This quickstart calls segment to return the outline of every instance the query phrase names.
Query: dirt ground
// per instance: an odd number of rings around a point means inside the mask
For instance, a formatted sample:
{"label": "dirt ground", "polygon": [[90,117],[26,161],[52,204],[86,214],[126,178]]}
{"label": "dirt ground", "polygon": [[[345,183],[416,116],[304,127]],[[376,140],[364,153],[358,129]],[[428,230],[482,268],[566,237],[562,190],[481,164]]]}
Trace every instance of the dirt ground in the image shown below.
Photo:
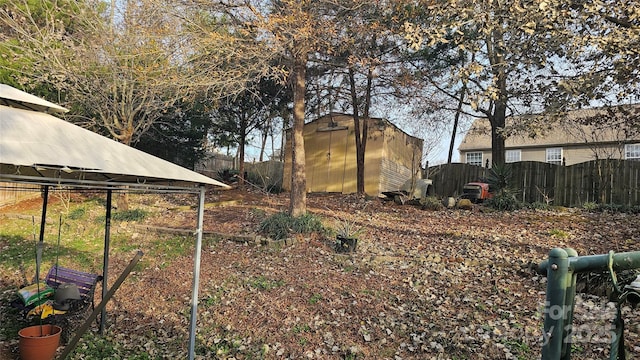
{"label": "dirt ground", "polygon": [[[353,254],[336,254],[331,237],[318,235],[298,235],[286,241],[264,244],[236,240],[239,234],[251,239],[263,218],[289,208],[288,194],[268,195],[255,191],[234,190],[208,193],[203,230],[208,234],[202,253],[199,298],[197,353],[199,358],[244,359],[539,359],[542,340],[542,323],[547,279],[532,270],[554,247],[573,248],[581,255],[640,250],[639,215],[612,213],[590,213],[579,209],[527,210],[496,213],[476,204],[472,210],[449,209],[433,212],[380,199],[336,194],[309,194],[307,209],[331,227],[339,219],[352,220],[365,229]],[[169,359],[186,357],[193,258],[191,253],[174,259],[154,259],[149,267],[134,274],[135,281],[126,281],[109,308],[108,338],[118,343],[120,354],[148,353],[149,358]],[[574,359],[607,359],[611,325],[611,307],[604,298],[592,294],[578,295],[575,318]],[[163,209],[158,215],[146,220],[144,225],[151,227],[194,229],[196,214],[191,196],[166,195],[153,205]],[[639,329],[633,311],[627,307],[626,340],[630,358],[640,357]],[[129,232],[133,241],[146,231],[138,223],[116,230]],[[32,206],[42,206],[38,198],[1,211],[15,213]],[[127,258],[114,257],[113,274],[126,266]],[[13,342],[4,347],[4,356],[15,350]]]}

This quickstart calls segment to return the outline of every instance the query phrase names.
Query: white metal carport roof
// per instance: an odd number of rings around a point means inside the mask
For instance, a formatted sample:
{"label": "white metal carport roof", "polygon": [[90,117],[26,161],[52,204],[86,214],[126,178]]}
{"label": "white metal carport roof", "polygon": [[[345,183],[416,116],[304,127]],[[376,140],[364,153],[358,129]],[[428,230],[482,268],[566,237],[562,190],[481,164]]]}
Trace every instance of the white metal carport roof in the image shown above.
{"label": "white metal carport roof", "polygon": [[[4,84],[0,84],[0,182],[15,182],[46,186],[64,186],[107,190],[110,205],[111,191],[141,191],[164,192],[179,191],[199,194],[198,218],[196,232],[196,249],[194,257],[194,275],[191,305],[191,316],[189,358],[194,359],[195,332],[203,223],[205,185],[229,188],[225,184],[172,163],[117,142],[53,116],[45,112],[67,112],[65,108]],[[108,250],[108,230],[105,236],[105,250]],[[108,251],[105,251],[105,262],[108,261]],[[103,286],[107,282],[105,270]]]}

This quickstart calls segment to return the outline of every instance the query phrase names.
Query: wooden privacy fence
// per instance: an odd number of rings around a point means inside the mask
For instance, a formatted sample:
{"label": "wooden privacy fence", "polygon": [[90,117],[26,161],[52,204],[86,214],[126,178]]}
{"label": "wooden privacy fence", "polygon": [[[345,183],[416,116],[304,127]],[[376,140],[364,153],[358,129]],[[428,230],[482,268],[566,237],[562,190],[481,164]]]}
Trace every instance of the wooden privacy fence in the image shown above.
{"label": "wooden privacy fence", "polygon": [[219,178],[219,172],[224,170],[237,169],[238,167],[238,162],[236,158],[232,156],[225,155],[219,154],[210,154],[207,158],[201,161],[195,165],[195,171],[204,175],[208,176],[212,178]]}
{"label": "wooden privacy fence", "polygon": [[[510,187],[515,191],[518,198],[525,202],[541,202],[564,206],[581,206],[587,202],[631,206],[640,205],[640,162],[636,161],[616,160],[597,160],[566,166],[556,165],[539,162],[521,162],[506,164],[511,170]],[[425,176],[433,180],[435,194],[440,197],[457,196],[461,195],[464,183],[486,179],[490,176],[490,169],[477,166],[456,163],[436,166],[427,168]]]}
{"label": "wooden privacy fence", "polygon": [[34,187],[33,185],[4,182],[0,182],[0,207],[7,205],[12,205],[24,200],[41,196],[41,193],[38,191],[34,191]]}

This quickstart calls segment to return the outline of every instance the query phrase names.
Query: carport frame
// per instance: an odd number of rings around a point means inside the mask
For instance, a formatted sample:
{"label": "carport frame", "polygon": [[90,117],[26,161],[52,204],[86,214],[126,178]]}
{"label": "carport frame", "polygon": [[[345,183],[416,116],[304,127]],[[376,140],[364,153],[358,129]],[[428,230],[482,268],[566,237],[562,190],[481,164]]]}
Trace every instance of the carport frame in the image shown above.
{"label": "carport frame", "polygon": [[[105,226],[105,241],[103,269],[103,297],[106,291],[109,246],[111,198],[113,191],[123,192],[190,193],[199,195],[196,237],[189,337],[189,359],[194,359],[200,265],[206,185],[230,188],[225,184],[105,137],[65,121],[50,114],[68,112],[65,108],[5,84],[0,84],[0,182],[29,184],[38,187],[38,191],[44,186],[65,187],[70,190],[89,189],[106,191],[108,204]],[[43,218],[46,213],[47,201],[43,202]]]}
{"label": "carport frame", "polygon": [[[65,187],[70,191],[83,189],[105,191],[107,195],[103,265],[102,297],[107,291],[107,284],[110,236],[110,214],[111,200],[113,192],[121,192],[134,193],[138,192],[151,193],[180,193],[197,194],[199,199],[198,203],[195,247],[192,290],[190,305],[190,320],[188,358],[193,360],[195,356],[195,339],[197,319],[198,292],[199,288],[203,230],[204,208],[206,189],[205,185],[200,185],[196,188],[192,187],[163,185],[158,184],[154,186],[135,183],[120,183],[116,185],[112,183],[88,180],[37,178],[25,176],[5,174],[0,173],[0,182],[34,185],[39,187],[24,191],[41,191],[42,187],[54,186],[59,187]],[[104,330],[105,312],[103,309],[100,324],[100,331]],[[43,199],[43,217],[46,217],[47,205],[47,199]]]}

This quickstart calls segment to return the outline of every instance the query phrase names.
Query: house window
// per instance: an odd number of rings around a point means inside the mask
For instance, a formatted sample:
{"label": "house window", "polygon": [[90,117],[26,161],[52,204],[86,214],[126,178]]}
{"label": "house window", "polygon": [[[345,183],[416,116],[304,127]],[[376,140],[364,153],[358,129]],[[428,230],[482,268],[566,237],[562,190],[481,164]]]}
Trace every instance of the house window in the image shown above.
{"label": "house window", "polygon": [[522,150],[519,149],[515,150],[506,150],[505,155],[505,161],[508,163],[518,162],[521,161],[521,151]]}
{"label": "house window", "polygon": [[482,160],[483,156],[482,152],[468,152],[470,153],[466,153],[466,163],[471,165],[482,166]]}
{"label": "house window", "polygon": [[558,165],[562,165],[562,159],[563,155],[562,148],[547,148],[546,151],[546,162]]}
{"label": "house window", "polygon": [[626,144],[625,147],[625,159],[630,160],[640,160],[640,144]]}

